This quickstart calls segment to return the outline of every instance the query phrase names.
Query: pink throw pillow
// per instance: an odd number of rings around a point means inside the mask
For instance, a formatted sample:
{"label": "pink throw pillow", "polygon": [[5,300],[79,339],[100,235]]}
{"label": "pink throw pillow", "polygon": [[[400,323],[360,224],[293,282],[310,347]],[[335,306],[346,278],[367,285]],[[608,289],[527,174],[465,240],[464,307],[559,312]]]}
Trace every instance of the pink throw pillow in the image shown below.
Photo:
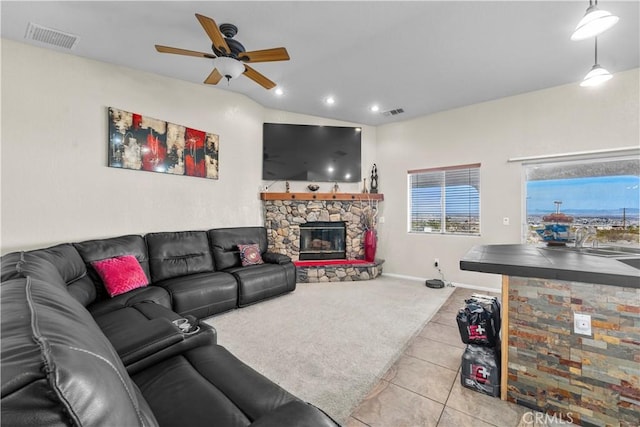
{"label": "pink throw pillow", "polygon": [[111,297],[148,285],[148,280],[143,270],[135,256],[131,255],[126,255],[92,262],[92,265],[102,280],[105,286],[107,291]]}
{"label": "pink throw pillow", "polygon": [[245,245],[239,244],[238,247],[242,264],[244,266],[263,264],[264,262],[261,257],[260,249],[258,244],[247,244]]}

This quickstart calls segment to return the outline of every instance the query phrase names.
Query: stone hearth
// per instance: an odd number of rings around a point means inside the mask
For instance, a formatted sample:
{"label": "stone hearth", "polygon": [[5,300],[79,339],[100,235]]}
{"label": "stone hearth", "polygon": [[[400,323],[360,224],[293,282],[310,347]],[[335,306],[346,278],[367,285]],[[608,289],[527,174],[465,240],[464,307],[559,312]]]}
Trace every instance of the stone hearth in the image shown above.
{"label": "stone hearth", "polygon": [[363,264],[329,265],[316,267],[312,266],[296,266],[298,283],[333,282],[350,281],[369,280],[378,277],[382,272],[382,266],[383,260],[378,259],[375,262]]}

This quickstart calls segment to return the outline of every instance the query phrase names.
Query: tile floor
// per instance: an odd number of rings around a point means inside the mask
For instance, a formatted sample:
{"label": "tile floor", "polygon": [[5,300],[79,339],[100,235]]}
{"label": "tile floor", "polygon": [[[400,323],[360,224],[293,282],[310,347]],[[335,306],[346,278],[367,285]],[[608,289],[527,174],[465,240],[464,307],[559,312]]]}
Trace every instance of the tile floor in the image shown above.
{"label": "tile floor", "polygon": [[482,427],[486,426],[521,427],[534,425],[523,421],[523,416],[529,409],[462,387],[460,383],[460,371],[461,357],[465,347],[460,338],[455,318],[458,310],[464,303],[464,299],[475,293],[488,294],[480,291],[456,287],[454,292],[440,309],[408,346],[404,352],[368,395],[352,413],[344,427],[461,427],[465,426]]}

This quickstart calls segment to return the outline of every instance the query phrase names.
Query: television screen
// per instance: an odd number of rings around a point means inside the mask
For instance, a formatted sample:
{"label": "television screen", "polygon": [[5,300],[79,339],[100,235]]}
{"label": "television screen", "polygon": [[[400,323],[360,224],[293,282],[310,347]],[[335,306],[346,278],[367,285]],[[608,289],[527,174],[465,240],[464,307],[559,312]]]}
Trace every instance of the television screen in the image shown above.
{"label": "television screen", "polygon": [[331,182],[359,182],[361,177],[361,128],[345,127],[264,123],[263,128],[263,180],[273,181],[277,180]]}

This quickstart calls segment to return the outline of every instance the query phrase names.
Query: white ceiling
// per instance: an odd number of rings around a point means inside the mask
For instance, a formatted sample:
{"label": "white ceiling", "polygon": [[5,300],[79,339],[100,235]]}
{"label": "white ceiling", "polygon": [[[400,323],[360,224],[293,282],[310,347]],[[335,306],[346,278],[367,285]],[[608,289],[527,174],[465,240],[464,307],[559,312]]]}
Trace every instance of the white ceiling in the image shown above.
{"label": "white ceiling", "polygon": [[[228,1],[75,1],[63,2],[3,1],[0,5],[2,37],[201,84],[203,91],[216,90],[202,83],[212,70],[211,59],[157,53],[153,46],[159,44],[210,53],[211,42],[193,14],[198,13],[211,17],[219,23],[234,23],[240,29],[236,37],[248,51],[285,46],[291,57],[291,61],[253,64],[254,68],[276,82],[286,93],[279,97],[243,76],[229,83],[221,81],[217,88],[245,94],[265,107],[364,124],[378,125],[517,94],[580,81],[594,63],[594,40],[574,42],[569,39],[571,32],[586,10],[588,0],[575,1],[347,1]],[[640,49],[640,1],[602,1],[598,6],[620,16],[619,23],[599,38],[599,63],[613,73],[639,67]],[[76,35],[80,39],[72,51],[24,40],[24,35],[29,22]],[[367,110],[375,102],[385,111],[402,107],[406,113],[390,117]],[[328,95],[335,96],[336,102],[331,108],[322,103]]]}

